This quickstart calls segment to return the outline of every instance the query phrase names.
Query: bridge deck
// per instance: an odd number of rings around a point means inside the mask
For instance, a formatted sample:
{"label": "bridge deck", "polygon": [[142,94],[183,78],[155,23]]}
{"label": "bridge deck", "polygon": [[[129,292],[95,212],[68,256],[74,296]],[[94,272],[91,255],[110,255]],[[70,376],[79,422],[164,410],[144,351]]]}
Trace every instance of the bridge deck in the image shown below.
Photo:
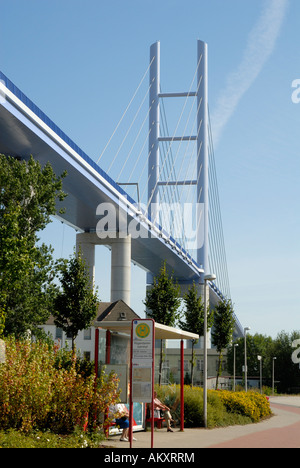
{"label": "bridge deck", "polygon": [[[68,196],[62,205],[66,208],[65,214],[61,215],[62,220],[82,232],[94,232],[100,217],[95,213],[99,203],[112,203],[116,209],[117,222],[126,217],[127,225],[134,219],[140,222],[139,211],[133,199],[119,186],[28,98],[0,71],[0,153],[26,158],[32,155],[43,164],[50,162],[57,175],[66,170],[68,174],[63,187]],[[189,281],[197,279],[202,271],[195,261],[189,255],[176,241],[159,227],[152,224],[149,219],[144,218],[141,222],[142,237],[132,240],[132,260],[146,270],[156,274],[161,266],[162,260],[166,260],[167,268],[173,271],[178,280]]]}

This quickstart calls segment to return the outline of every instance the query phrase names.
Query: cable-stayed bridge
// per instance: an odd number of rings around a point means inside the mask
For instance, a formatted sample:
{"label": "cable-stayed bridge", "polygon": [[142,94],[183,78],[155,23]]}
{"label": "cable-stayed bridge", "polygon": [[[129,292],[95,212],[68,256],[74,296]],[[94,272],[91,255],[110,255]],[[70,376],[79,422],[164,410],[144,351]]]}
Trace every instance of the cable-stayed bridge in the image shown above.
{"label": "cable-stayed bridge", "polygon": [[[162,90],[160,75],[160,42],[151,45],[149,64],[125,111],[100,155],[92,159],[85,153],[0,71],[0,153],[27,159],[31,154],[43,164],[49,161],[58,175],[67,169],[68,176],[64,181],[64,190],[69,194],[63,203],[66,209],[60,219],[78,230],[77,241],[90,267],[91,279],[95,273],[95,245],[108,245],[111,249],[111,301],[121,299],[130,304],[130,262],[134,262],[147,271],[149,285],[153,275],[157,274],[164,260],[169,271],[173,273],[184,291],[193,281],[202,288],[204,275],[213,272],[217,277],[216,281],[210,284],[210,303],[215,304],[222,296],[231,299],[224,241],[208,103],[207,45],[198,40],[197,65],[188,91],[172,93],[167,93]],[[236,317],[236,335],[242,335],[243,329]]]}

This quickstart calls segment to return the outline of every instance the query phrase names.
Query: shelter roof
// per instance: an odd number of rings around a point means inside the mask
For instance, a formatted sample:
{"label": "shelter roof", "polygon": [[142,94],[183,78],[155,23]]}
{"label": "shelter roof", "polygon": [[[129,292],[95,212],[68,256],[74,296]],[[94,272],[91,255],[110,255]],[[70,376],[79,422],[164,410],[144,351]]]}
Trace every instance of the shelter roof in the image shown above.
{"label": "shelter roof", "polygon": [[[190,339],[199,339],[199,335],[164,325],[155,322],[155,339],[176,339],[178,340],[183,339],[189,340]],[[101,322],[95,321],[94,324],[96,327],[113,331],[123,333],[131,334],[132,321],[107,321]]]}

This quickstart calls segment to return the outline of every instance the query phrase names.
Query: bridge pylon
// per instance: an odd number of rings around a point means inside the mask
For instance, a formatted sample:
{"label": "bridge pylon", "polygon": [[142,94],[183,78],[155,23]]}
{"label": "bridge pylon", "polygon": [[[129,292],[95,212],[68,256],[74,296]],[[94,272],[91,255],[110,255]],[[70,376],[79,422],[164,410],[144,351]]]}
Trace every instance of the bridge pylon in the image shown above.
{"label": "bridge pylon", "polygon": [[[208,124],[208,48],[205,42],[198,40],[197,47],[197,90],[193,92],[161,93],[160,78],[160,42],[158,41],[151,45],[150,50],[150,82],[149,105],[149,150],[148,173],[148,215],[151,220],[159,224],[159,187],[165,185],[181,185],[186,184],[186,181],[170,181],[164,182],[161,178],[161,171],[160,150],[159,145],[160,141],[186,141],[197,140],[197,175],[196,180],[188,182],[197,186],[196,213],[197,218],[196,222],[197,226],[197,263],[204,271],[200,282],[204,284],[204,275],[209,272],[208,249],[208,212],[209,208],[208,185]],[[197,134],[188,136],[180,136],[160,137],[160,102],[161,98],[177,98],[179,97],[192,97],[197,98]]]}

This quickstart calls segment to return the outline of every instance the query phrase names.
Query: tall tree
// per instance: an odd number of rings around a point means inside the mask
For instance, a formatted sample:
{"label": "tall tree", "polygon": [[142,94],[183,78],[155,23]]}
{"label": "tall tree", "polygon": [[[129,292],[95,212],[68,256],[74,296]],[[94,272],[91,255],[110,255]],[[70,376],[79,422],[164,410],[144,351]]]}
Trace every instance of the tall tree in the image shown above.
{"label": "tall tree", "polygon": [[[154,278],[154,283],[152,288],[147,293],[144,303],[148,309],[147,313],[149,317],[153,319],[157,322],[169,326],[174,326],[176,321],[179,317],[178,310],[181,304],[180,299],[180,287],[175,282],[172,274],[170,277],[166,269],[166,263],[164,262],[161,268],[158,276]],[[159,385],[161,385],[162,368],[163,358],[163,341],[161,339],[159,372]]]}
{"label": "tall tree", "polygon": [[[190,287],[184,297],[185,308],[184,313],[183,320],[179,320],[179,325],[181,329],[190,332],[198,334],[200,336],[204,336],[204,304],[201,295],[198,295],[197,287],[195,283],[193,283],[192,287]],[[191,386],[193,386],[194,369],[195,361],[195,353],[194,346],[198,340],[192,340],[192,349],[191,372]],[[213,321],[213,315],[212,311],[208,311],[207,322],[207,331],[212,327]]]}
{"label": "tall tree", "polygon": [[68,335],[72,337],[72,350],[75,351],[75,340],[79,331],[88,328],[95,317],[97,312],[98,299],[97,294],[93,292],[93,285],[91,284],[85,263],[80,253],[78,255],[74,254],[69,261],[61,263],[61,283],[62,289],[57,295],[54,301],[55,306],[54,319],[56,326],[63,329]]}
{"label": "tall tree", "polygon": [[213,343],[216,347],[219,354],[218,371],[217,370],[216,388],[218,388],[218,384],[219,378],[222,373],[223,354],[224,350],[228,347],[232,339],[235,323],[234,312],[232,304],[230,300],[226,299],[220,301],[215,308],[214,313],[214,327],[212,333],[212,337]]}
{"label": "tall tree", "polygon": [[[272,369],[272,350],[274,346],[272,338],[265,335],[259,334],[252,335],[247,332],[247,360],[248,376],[259,376],[259,364],[257,358],[258,355],[262,356],[263,374],[264,378],[271,379]],[[242,370],[245,364],[244,345],[244,337],[240,337],[235,342],[238,346],[236,353],[236,369],[237,375],[242,375]],[[233,347],[229,346],[227,353],[227,363],[229,372],[233,375]]]}
{"label": "tall tree", "polygon": [[[262,355],[263,379],[267,386],[272,386],[273,362],[273,358],[276,357],[274,365],[275,373],[275,388],[281,393],[289,393],[294,391],[299,393],[300,385],[300,373],[299,364],[295,364],[292,359],[292,355],[295,350],[293,347],[293,342],[300,338],[300,331],[293,331],[289,333],[281,331],[274,340],[271,336],[259,334],[252,335],[247,333],[247,359],[248,375],[259,378],[259,368],[257,355]],[[243,337],[236,340],[235,343],[239,345],[236,354],[236,369],[237,375],[241,375],[244,364],[244,339]],[[230,373],[233,374],[233,349],[230,345],[227,355],[228,368]]]}
{"label": "tall tree", "polygon": [[37,235],[50,221],[50,217],[56,213],[56,201],[64,199],[65,195],[62,189],[62,181],[66,174],[57,177],[49,163],[42,167],[39,162],[30,157],[28,161],[21,161],[15,158],[0,155],[1,170],[0,175],[0,308],[5,314],[5,334],[14,334],[19,337],[25,334],[30,330],[35,331],[36,327],[44,323],[50,313],[49,307],[51,295],[55,287],[53,283],[54,273],[54,263],[52,259],[52,251],[50,247],[37,245],[38,239]]}
{"label": "tall tree", "polygon": [[3,308],[1,309],[0,310],[0,340],[1,338],[4,330],[5,324],[5,312]]}
{"label": "tall tree", "polygon": [[274,345],[272,351],[273,355],[270,357],[277,357],[275,365],[275,374],[277,382],[277,388],[279,392],[296,393],[300,393],[300,367],[298,363],[293,363],[292,356],[296,350],[293,346],[293,342],[300,339],[300,330],[288,333],[283,331],[279,333],[274,341]]}

